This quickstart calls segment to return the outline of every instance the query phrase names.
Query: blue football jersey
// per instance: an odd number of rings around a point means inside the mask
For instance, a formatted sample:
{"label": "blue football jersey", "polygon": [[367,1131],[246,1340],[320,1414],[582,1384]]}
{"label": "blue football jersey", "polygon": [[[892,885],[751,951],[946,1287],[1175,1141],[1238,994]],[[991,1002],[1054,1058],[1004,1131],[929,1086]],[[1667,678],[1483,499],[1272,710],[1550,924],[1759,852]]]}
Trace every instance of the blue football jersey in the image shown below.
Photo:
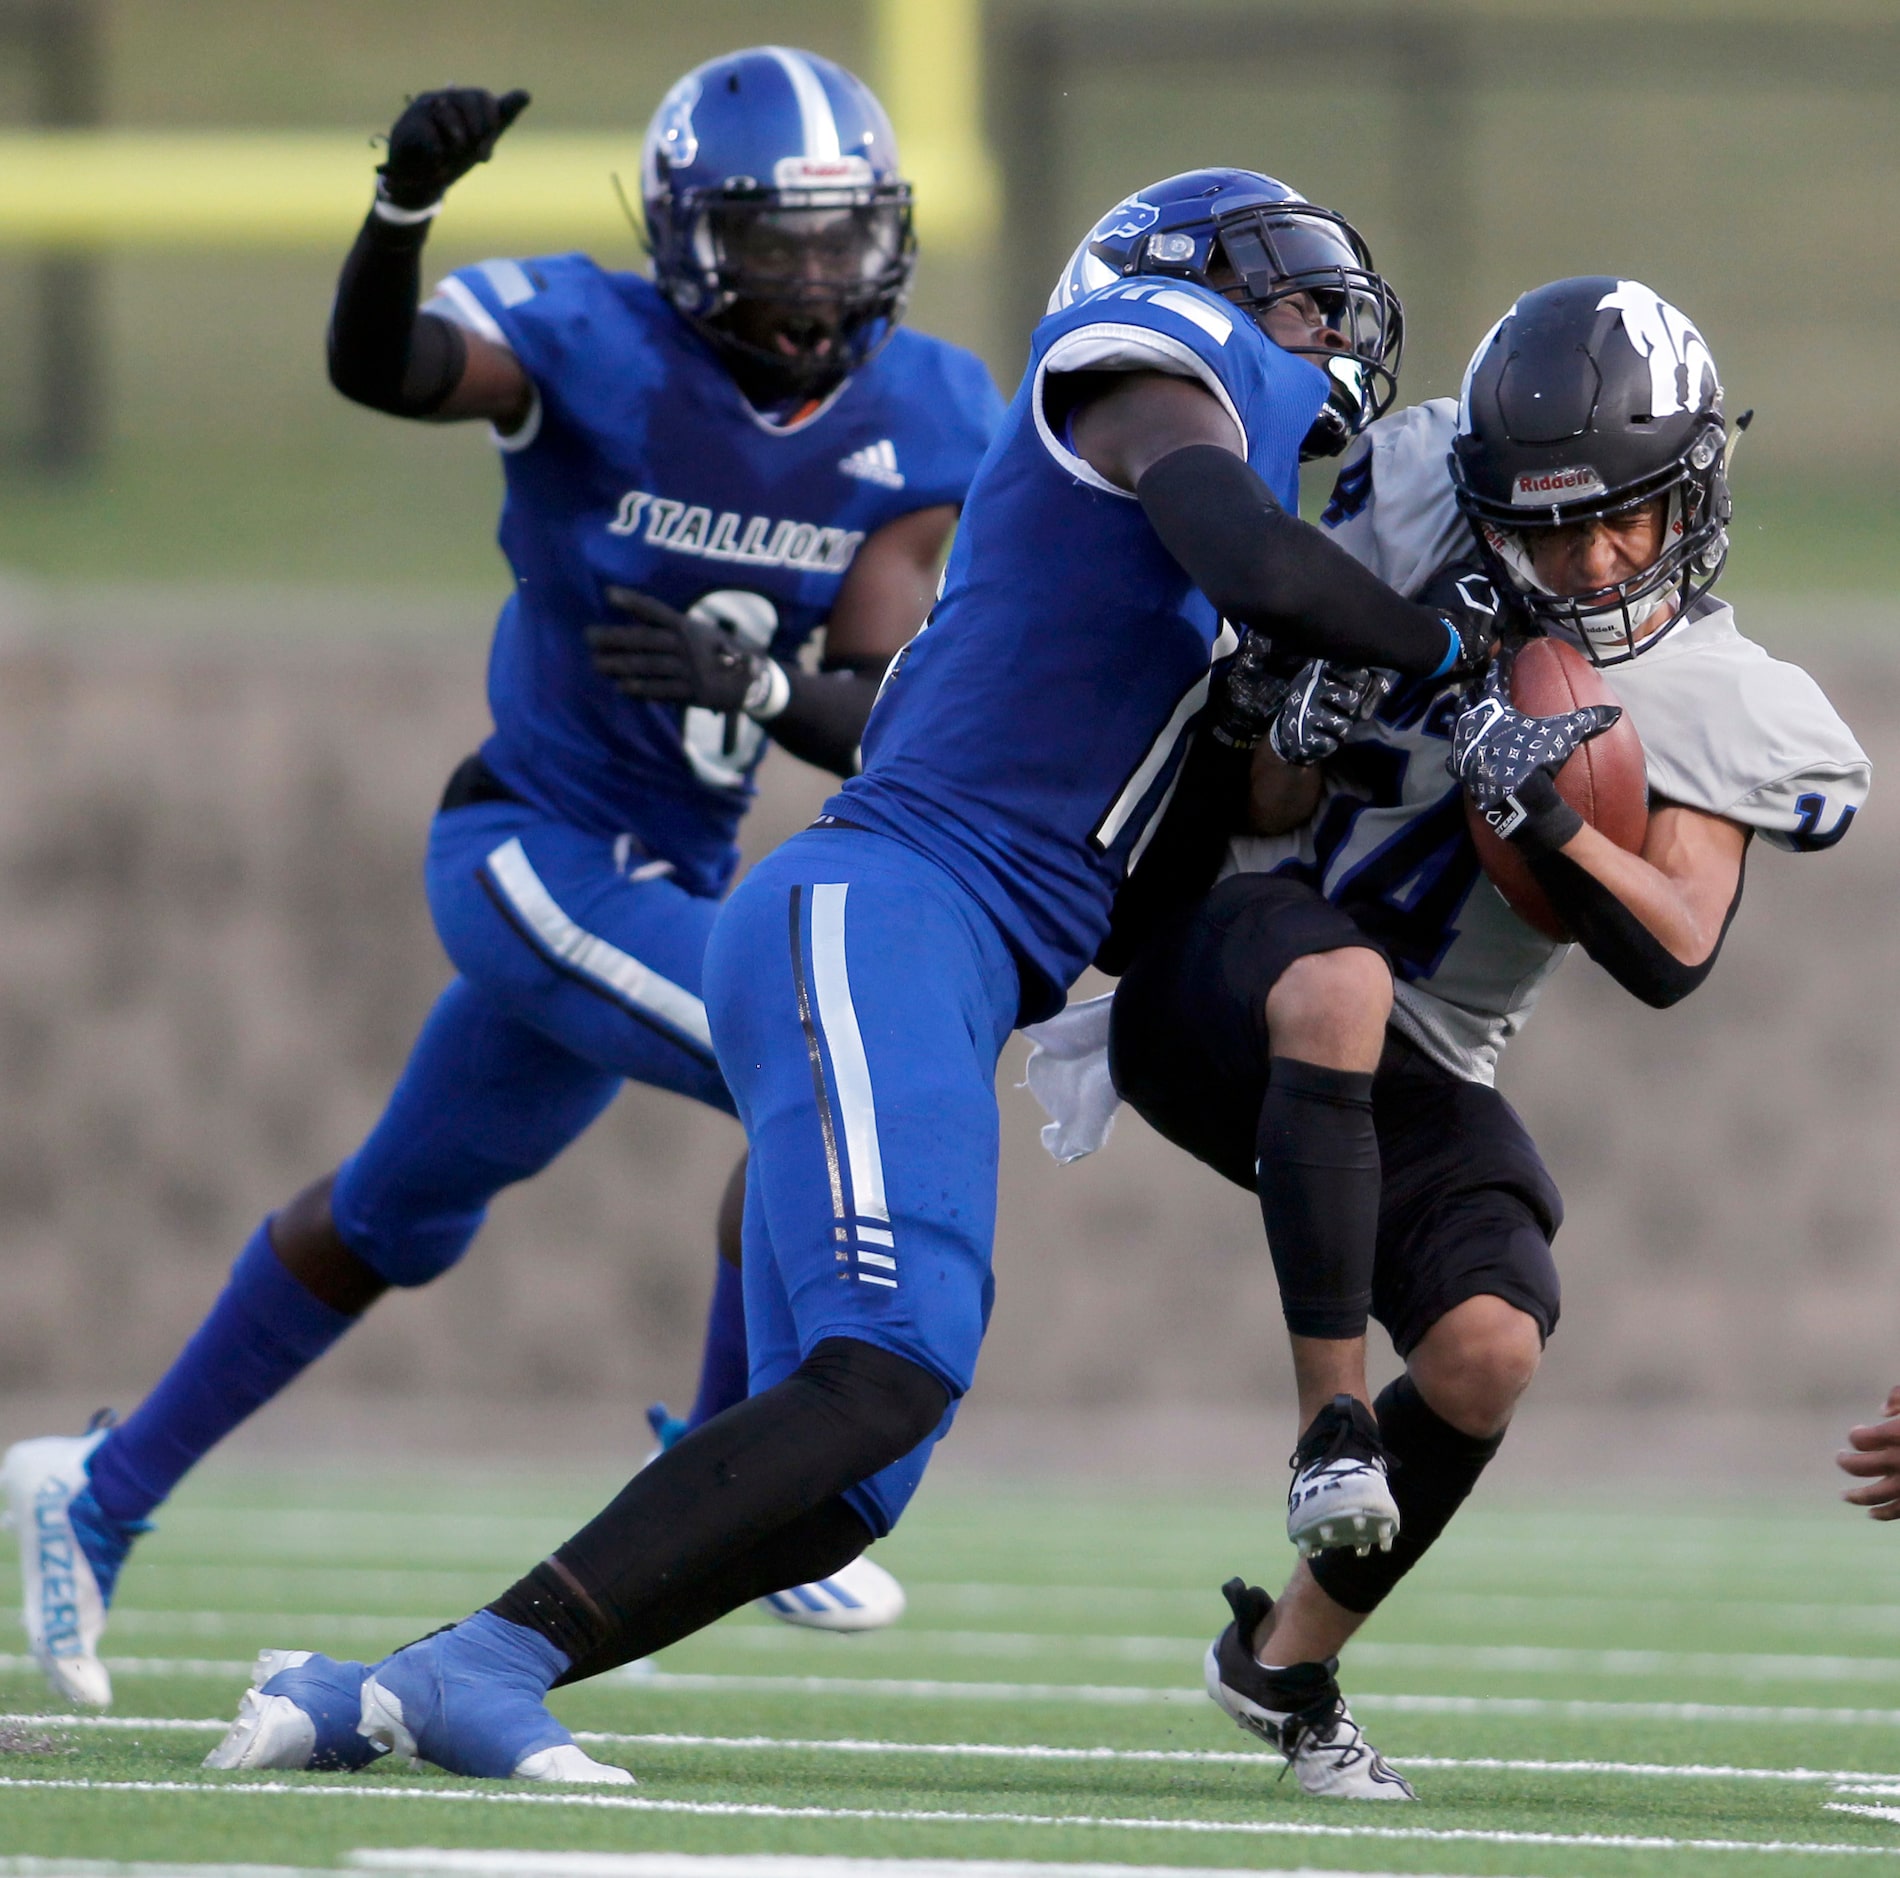
{"label": "blue football jersey", "polygon": [[1135,498],[1099,477],[1048,424],[1042,391],[1051,372],[1154,369],[1200,380],[1225,406],[1244,438],[1249,462],[1287,509],[1297,509],[1299,449],[1328,392],[1320,369],[1280,348],[1218,295],[1181,283],[1139,278],[1114,283],[1045,318],[1034,335],[1029,369],[970,492],[938,605],[888,677],[864,739],[865,768],[827,806],[835,817],[902,838],[931,854],[983,902],[1010,941],[1023,968],[1025,1022],[1054,1011],[1105,935],[1112,899],[1171,791],[1189,723],[1206,700],[1212,663],[1236,642],[1158,539]]}
{"label": "blue football jersey", "polygon": [[592,833],[632,833],[695,893],[721,892],[736,862],[735,831],[750,800],[765,733],[748,719],[630,699],[594,671],[584,636],[587,625],[616,617],[603,595],[609,585],[640,589],[682,610],[701,605],[755,646],[789,660],[824,621],[861,542],[889,521],[927,506],[961,503],[1003,408],[985,366],[962,348],[905,330],[815,409],[776,425],[753,410],[715,354],[642,275],[610,272],[577,254],[466,267],[444,280],[429,308],[512,350],[535,387],[535,404],[523,429],[499,441],[507,480],[498,538],[516,579],[491,652],[488,693],[495,729],[482,754],[498,777],[527,801]]}

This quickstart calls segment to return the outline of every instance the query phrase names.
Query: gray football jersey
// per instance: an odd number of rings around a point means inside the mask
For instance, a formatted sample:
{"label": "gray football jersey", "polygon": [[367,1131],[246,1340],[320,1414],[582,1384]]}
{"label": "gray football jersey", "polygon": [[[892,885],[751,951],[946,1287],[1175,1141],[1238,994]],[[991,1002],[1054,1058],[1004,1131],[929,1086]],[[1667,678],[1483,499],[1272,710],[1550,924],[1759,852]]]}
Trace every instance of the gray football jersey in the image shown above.
{"label": "gray football jersey", "polygon": [[[1461,789],[1445,768],[1458,688],[1425,682],[1396,691],[1324,769],[1320,804],[1311,820],[1287,835],[1234,841],[1225,870],[1286,872],[1309,880],[1386,946],[1396,969],[1394,1025],[1431,1058],[1459,1077],[1490,1084],[1505,1043],[1523,1026],[1545,982],[1568,950],[1519,920],[1483,874],[1466,830]],[[1650,650],[1605,674],[1643,741],[1650,796],[1734,820],[1776,846],[1801,851],[1830,846],[1845,833],[1870,786],[1869,760],[1812,677],[1742,636],[1730,608],[1710,596]],[[1471,554],[1471,536],[1453,501],[1447,464],[1457,405],[1443,398],[1397,412],[1371,427],[1345,459],[1324,524],[1355,557],[1402,592],[1414,593],[1444,564]]]}

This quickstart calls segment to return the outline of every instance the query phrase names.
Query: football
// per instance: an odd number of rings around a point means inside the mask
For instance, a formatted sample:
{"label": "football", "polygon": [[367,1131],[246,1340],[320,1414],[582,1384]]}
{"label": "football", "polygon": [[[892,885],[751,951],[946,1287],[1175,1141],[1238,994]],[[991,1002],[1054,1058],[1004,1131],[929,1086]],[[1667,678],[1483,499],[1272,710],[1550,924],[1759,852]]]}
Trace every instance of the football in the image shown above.
{"label": "football", "polygon": [[[1645,761],[1641,741],[1627,713],[1614,726],[1582,745],[1556,774],[1559,794],[1591,825],[1628,852],[1641,850],[1648,821]],[[1619,703],[1597,667],[1570,643],[1549,637],[1532,640],[1520,649],[1512,666],[1511,696],[1515,708],[1535,716],[1558,715],[1586,705]],[[1514,913],[1544,935],[1564,942],[1574,938],[1556,914],[1518,849],[1495,834],[1467,799],[1467,822],[1485,872]]]}

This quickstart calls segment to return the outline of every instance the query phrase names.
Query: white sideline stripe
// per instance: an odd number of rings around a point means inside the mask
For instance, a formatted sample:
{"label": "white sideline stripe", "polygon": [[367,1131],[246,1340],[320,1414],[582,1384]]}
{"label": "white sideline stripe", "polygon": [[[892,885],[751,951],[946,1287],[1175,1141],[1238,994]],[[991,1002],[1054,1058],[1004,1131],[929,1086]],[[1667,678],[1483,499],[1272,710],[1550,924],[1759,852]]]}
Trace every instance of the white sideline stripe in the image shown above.
{"label": "white sideline stripe", "polygon": [[422,1799],[445,1803],[557,1807],[702,1817],[829,1821],[852,1820],[895,1824],[1035,1827],[1406,1843],[1510,1845],[1674,1852],[1900,1857],[1900,1842],[1883,1845],[1609,1834],[1555,1833],[1469,1828],[1387,1827],[1306,1822],[967,1811],[958,1810],[796,1807],[756,1803],[659,1800],[589,1793],[551,1794],[392,1786],[353,1782],[338,1785],[279,1782],[208,1783],[0,1777],[0,1789],[57,1792],[172,1794],[225,1797],[292,1797],[338,1799]]}
{"label": "white sideline stripe", "polygon": [[[1900,1682],[1900,1658],[1823,1655],[1585,1649],[1541,1646],[1408,1644],[1350,1643],[1343,1654],[1348,1674],[1364,1669],[1441,1670],[1531,1674],[1562,1673],[1624,1678],[1703,1676],[1745,1681]],[[1017,1658],[1056,1655],[1126,1662],[1182,1663],[1199,1660],[1206,1647],[1205,1636],[1099,1635],[930,1628],[906,1625],[902,1640],[939,1654]],[[718,1633],[722,1642],[740,1641],[750,1650],[796,1649],[806,1641],[792,1632],[732,1631]]]}
{"label": "white sideline stripe", "polygon": [[554,956],[613,991],[618,997],[657,1017],[710,1050],[710,1029],[703,1001],[604,939],[579,927],[556,902],[533,867],[518,838],[512,838],[488,854],[486,866],[514,908]]}
{"label": "white sideline stripe", "polygon": [[[1444,1669],[1531,1673],[1580,1673],[1617,1677],[1708,1675],[1748,1681],[1900,1682],[1900,1658],[1779,1653],[1676,1652],[1652,1650],[1592,1650],[1542,1646],[1391,1644],[1368,1642],[1348,1646],[1348,1668]],[[1077,1655],[1126,1661],[1176,1662],[1202,1654],[1205,1640],[1199,1637],[1071,1635],[905,1627],[903,1640],[947,1653],[981,1656]],[[118,1634],[184,1631],[204,1636],[243,1635],[262,1627],[288,1630],[303,1626],[370,1636],[401,1628],[428,1629],[440,1615],[134,1610],[115,1611],[111,1623]],[[711,1632],[704,1641],[738,1645],[748,1650],[808,1648],[808,1640],[791,1631],[747,1627]],[[859,1252],[859,1258],[881,1269],[895,1265],[881,1255]]]}
{"label": "white sideline stripe", "polygon": [[[634,1682],[644,1692],[840,1695],[990,1702],[1051,1702],[1127,1706],[1181,1703],[1197,1705],[1207,1699],[1199,1687],[1087,1685],[888,1678],[845,1678],[669,1672],[635,1664],[607,1673],[602,1683]],[[1371,1692],[1353,1694],[1352,1705],[1357,1711],[1455,1716],[1761,1723],[1781,1727],[1816,1725],[1900,1727],[1900,1709],[1575,1700],[1534,1697],[1489,1697]],[[112,1657],[105,1660],[113,1675],[248,1678],[252,1662],[193,1658]],[[37,1673],[38,1666],[29,1655],[0,1655],[0,1673]]]}
{"label": "white sideline stripe", "polygon": [[351,1854],[351,1869],[423,1874],[499,1874],[501,1878],[700,1878],[1407,1878],[1404,1874],[1307,1867],[1274,1869],[936,1859],[870,1858],[766,1854],[598,1853],[379,1849]]}
{"label": "white sideline stripe", "polygon": [[366,1871],[431,1878],[449,1874],[496,1874],[500,1878],[799,1878],[1406,1878],[1405,1874],[1308,1867],[1275,1869],[926,1859],[819,1857],[771,1854],[608,1853],[499,1851],[424,1848],[365,1848],[350,1853],[345,1869],[231,1864],[121,1863],[104,1859],[0,1858],[0,1878],[343,1878]]}
{"label": "white sideline stripe", "polygon": [[811,888],[811,955],[819,1023],[831,1057],[851,1177],[853,1211],[856,1217],[888,1224],[889,1217],[871,1077],[849,983],[845,943],[846,883],[823,883]]}
{"label": "white sideline stripe", "polygon": [[[750,1735],[730,1737],[680,1733],[575,1730],[577,1741],[621,1747],[675,1747],[751,1751],[769,1750],[888,1757],[908,1756],[1108,1764],[1271,1765],[1265,1750],[1160,1750],[1015,1744],[892,1742],[851,1738],[809,1739]],[[1436,1771],[1484,1771],[1746,1781],[1833,1786],[1838,1792],[1900,1796],[1900,1773],[1706,1764],[1488,1757],[1388,1755],[1397,1765]],[[158,1718],[88,1715],[56,1716],[0,1713],[0,1725],[38,1725],[117,1732],[221,1732],[230,1724],[222,1718]]]}
{"label": "white sideline stripe", "polygon": [[180,1632],[209,1637],[252,1634],[263,1628],[289,1634],[305,1627],[373,1636],[393,1630],[406,1630],[412,1635],[437,1627],[443,1621],[440,1611],[430,1614],[236,1612],[218,1611],[113,1610],[108,1621],[115,1635]]}

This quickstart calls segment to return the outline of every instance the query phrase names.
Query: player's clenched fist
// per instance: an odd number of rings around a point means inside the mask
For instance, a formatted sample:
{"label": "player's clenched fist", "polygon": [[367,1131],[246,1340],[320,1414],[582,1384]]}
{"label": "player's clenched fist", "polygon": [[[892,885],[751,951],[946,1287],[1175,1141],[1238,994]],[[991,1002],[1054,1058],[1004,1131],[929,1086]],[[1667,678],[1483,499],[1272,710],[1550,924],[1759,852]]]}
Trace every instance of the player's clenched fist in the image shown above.
{"label": "player's clenched fist", "polygon": [[430,208],[477,163],[489,160],[497,140],[531,100],[528,91],[515,89],[499,97],[481,88],[455,87],[423,93],[410,101],[389,132],[387,161],[379,167],[382,194],[397,207],[410,210]]}
{"label": "player's clenched fist", "polygon": [[1845,1491],[1843,1498],[1850,1503],[1867,1507],[1871,1518],[1883,1521],[1900,1520],[1900,1385],[1889,1391],[1882,1420],[1848,1430],[1848,1448],[1837,1455],[1837,1464],[1842,1471],[1868,1483]]}

